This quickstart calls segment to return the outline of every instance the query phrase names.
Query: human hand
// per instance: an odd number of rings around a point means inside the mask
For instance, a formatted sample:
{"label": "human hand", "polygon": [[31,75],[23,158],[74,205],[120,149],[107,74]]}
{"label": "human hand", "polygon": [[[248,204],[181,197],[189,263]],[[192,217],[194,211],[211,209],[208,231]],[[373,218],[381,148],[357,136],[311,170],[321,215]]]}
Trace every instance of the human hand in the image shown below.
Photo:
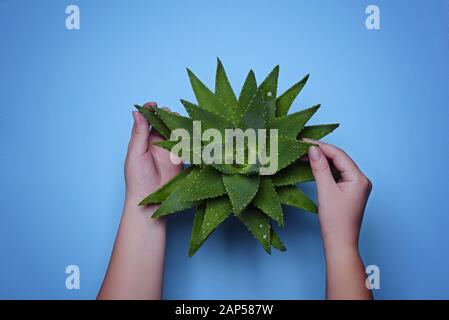
{"label": "human hand", "polygon": [[[358,248],[359,233],[364,211],[372,186],[371,182],[360,170],[351,158],[342,150],[332,145],[318,141],[307,140],[319,146],[317,147],[311,147],[308,154],[313,174],[315,178],[318,192],[318,209],[323,241],[326,249],[333,247],[346,248]],[[339,181],[335,181],[330,169],[329,163],[327,159],[331,160],[341,177]]]}
{"label": "human hand", "polygon": [[[153,144],[155,142],[163,139],[159,134],[150,130],[147,120],[138,112],[133,112],[134,123],[125,164],[126,195],[123,213],[107,272],[97,299],[162,299],[162,280],[165,251],[166,221],[162,219],[149,219],[156,209],[156,206],[138,206],[139,202],[146,196],[157,189],[179,172],[182,165],[174,165],[171,161],[169,152]],[[147,108],[155,107],[157,103],[151,102],[143,106]]]}
{"label": "human hand", "polygon": [[[149,124],[139,111],[133,111],[134,123],[128,149],[125,165],[126,197],[138,202],[150,193],[156,190],[181,171],[182,164],[176,165],[171,162],[169,152],[153,144],[153,143],[164,139],[156,132],[149,129]],[[145,108],[152,108],[158,105],[154,102],[149,102],[144,105]]]}

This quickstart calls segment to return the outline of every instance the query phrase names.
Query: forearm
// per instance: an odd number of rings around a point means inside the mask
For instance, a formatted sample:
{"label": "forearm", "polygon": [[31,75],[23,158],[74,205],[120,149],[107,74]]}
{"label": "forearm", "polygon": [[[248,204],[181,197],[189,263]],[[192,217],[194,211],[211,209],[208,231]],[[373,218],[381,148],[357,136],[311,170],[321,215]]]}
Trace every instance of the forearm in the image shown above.
{"label": "forearm", "polygon": [[140,200],[128,196],[126,199],[123,213],[107,272],[102,286],[98,295],[98,299],[160,299],[162,294],[163,267],[164,263],[166,227],[166,222],[162,219],[151,219],[152,213],[156,210],[157,206],[141,207],[137,205]]}
{"label": "forearm", "polygon": [[365,286],[366,278],[365,269],[358,250],[357,246],[338,246],[334,244],[325,244],[326,270],[327,277],[326,280],[326,299],[332,299],[343,300],[350,299],[359,300],[372,299],[371,291]]}

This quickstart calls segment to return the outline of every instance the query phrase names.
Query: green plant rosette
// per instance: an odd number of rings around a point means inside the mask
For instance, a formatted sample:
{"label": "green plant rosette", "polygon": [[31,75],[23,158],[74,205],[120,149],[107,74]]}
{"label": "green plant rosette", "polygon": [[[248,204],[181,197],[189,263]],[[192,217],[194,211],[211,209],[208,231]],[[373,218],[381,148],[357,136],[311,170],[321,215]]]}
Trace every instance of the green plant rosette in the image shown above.
{"label": "green plant rosette", "polygon": [[[277,92],[279,66],[275,67],[261,83],[257,84],[254,72],[250,70],[238,97],[234,93],[221,62],[218,58],[214,93],[195,76],[193,72],[187,69],[192,88],[196,96],[197,104],[181,100],[189,116],[178,115],[157,107],[149,109],[137,105],[135,106],[147,120],[154,130],[158,131],[167,140],[156,142],[158,146],[170,151],[179,141],[170,140],[171,133],[178,128],[193,134],[193,121],[200,121],[202,131],[212,128],[224,133],[226,129],[277,129],[278,137],[278,163],[277,170],[269,174],[261,174],[261,164],[207,164],[203,162],[189,166],[159,189],[142,200],[139,205],[161,204],[151,217],[158,218],[177,213],[190,208],[195,208],[195,213],[189,251],[189,257],[193,255],[218,226],[231,216],[239,219],[248,230],[262,246],[266,252],[271,254],[272,247],[285,252],[285,246],[276,232],[273,226],[284,227],[284,219],[283,204],[317,214],[317,206],[295,185],[314,180],[309,163],[299,160],[302,156],[306,155],[311,144],[302,140],[304,138],[319,140],[337,128],[339,124],[305,125],[319,108],[320,104],[288,115],[290,108],[308,80],[309,74],[278,97]],[[186,161],[191,162],[195,153],[191,147],[192,151]],[[201,148],[207,147],[207,142],[203,142]]]}

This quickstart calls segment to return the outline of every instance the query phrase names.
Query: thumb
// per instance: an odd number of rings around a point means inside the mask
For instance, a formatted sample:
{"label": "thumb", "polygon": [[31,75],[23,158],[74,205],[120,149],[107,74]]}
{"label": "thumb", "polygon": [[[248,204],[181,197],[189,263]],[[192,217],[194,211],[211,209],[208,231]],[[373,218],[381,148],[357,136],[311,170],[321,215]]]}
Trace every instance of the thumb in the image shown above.
{"label": "thumb", "polygon": [[312,170],[313,175],[317,184],[318,194],[326,192],[332,188],[336,185],[335,181],[332,175],[328,161],[326,157],[320,149],[320,148],[315,146],[311,146],[308,151],[309,159]]}
{"label": "thumb", "polygon": [[128,153],[133,156],[138,156],[143,154],[147,151],[148,147],[149,130],[149,126],[146,120],[139,112],[135,111],[133,113],[134,122],[132,130],[131,137],[128,149]]}

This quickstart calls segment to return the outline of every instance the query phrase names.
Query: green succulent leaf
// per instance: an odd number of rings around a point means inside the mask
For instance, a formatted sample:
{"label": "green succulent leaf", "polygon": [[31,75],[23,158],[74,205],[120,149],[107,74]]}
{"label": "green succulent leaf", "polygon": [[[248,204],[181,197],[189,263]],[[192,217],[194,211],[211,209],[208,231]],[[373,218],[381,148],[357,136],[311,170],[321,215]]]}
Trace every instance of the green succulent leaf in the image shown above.
{"label": "green succulent leaf", "polygon": [[201,237],[204,242],[214,230],[225,220],[231,215],[232,211],[232,207],[228,197],[227,196],[223,196],[218,198],[210,200],[207,203],[206,211],[201,231]]}
{"label": "green succulent leaf", "polygon": [[170,136],[170,130],[161,119],[157,116],[155,112],[143,107],[138,105],[134,105],[137,110],[143,115],[151,126],[161,135],[165,138],[169,138]]}
{"label": "green succulent leaf", "polygon": [[190,69],[187,69],[192,88],[195,94],[199,106],[204,109],[226,117],[230,117],[230,110],[226,108],[224,102],[217,96],[206,87],[195,75]]}
{"label": "green succulent leaf", "polygon": [[298,82],[277,98],[276,103],[276,117],[281,117],[287,115],[290,108],[293,102],[301,91],[305,85],[309,77],[308,73],[303,79]]}
{"label": "green succulent leaf", "polygon": [[266,128],[266,120],[268,112],[265,103],[262,90],[258,90],[249,103],[246,109],[241,113],[241,117],[238,121],[240,128],[245,129],[261,129]]}
{"label": "green succulent leaf", "polygon": [[193,256],[218,226],[231,215],[232,209],[231,205],[227,196],[224,196],[208,201],[204,211],[204,206],[200,206],[196,211],[195,216],[189,252],[189,257]]}
{"label": "green succulent leaf", "polygon": [[283,169],[276,173],[271,179],[274,186],[279,186],[294,185],[298,183],[304,182],[313,181],[314,179],[311,168],[309,163],[300,160],[295,162]]}
{"label": "green succulent leaf", "polygon": [[195,201],[218,197],[219,196],[227,193],[221,178],[221,173],[209,165],[200,169],[196,175],[190,180],[190,183],[185,185],[182,192],[179,196],[179,201]]}
{"label": "green succulent leaf", "polygon": [[271,227],[271,243],[272,247],[282,252],[288,251],[286,247],[278,235],[275,231],[273,227]]}
{"label": "green succulent leaf", "polygon": [[254,199],[254,205],[276,222],[279,226],[283,226],[284,223],[283,218],[283,213],[281,205],[275,189],[271,181],[268,177],[261,177],[258,191]]}
{"label": "green succulent leaf", "polygon": [[267,119],[270,120],[274,118],[276,113],[276,102],[277,90],[279,71],[279,67],[277,64],[274,68],[266,78],[260,85],[258,90],[260,94],[264,101],[267,114]]}
{"label": "green succulent leaf", "polygon": [[214,168],[215,168],[224,174],[229,175],[231,175],[239,173],[239,168],[234,166],[230,164],[213,164]]}
{"label": "green succulent leaf", "polygon": [[257,84],[255,76],[253,70],[250,70],[247,76],[241,91],[240,94],[238,104],[238,109],[241,113],[240,114],[236,114],[238,120],[239,119],[243,113],[247,108],[248,107],[250,102],[253,98],[257,92]]}
{"label": "green succulent leaf", "polygon": [[259,186],[260,177],[257,175],[248,176],[239,174],[232,175],[223,175],[222,179],[227,193],[228,194],[235,214],[238,215],[244,210],[253,199],[256,194],[258,190]]}
{"label": "green succulent leaf", "polygon": [[170,215],[175,213],[179,213],[180,211],[194,207],[200,203],[200,201],[182,201],[179,199],[180,189],[175,190],[168,198],[161,203],[160,207],[156,210],[152,216],[152,218],[158,218],[164,216]]}
{"label": "green succulent leaf", "polygon": [[206,210],[204,205],[201,205],[196,208],[194,219],[190,244],[189,249],[189,257],[192,257],[195,253],[201,246],[204,242],[201,235],[201,229],[203,224],[205,213]]}
{"label": "green succulent leaf", "polygon": [[319,104],[310,108],[288,115],[273,119],[268,126],[271,129],[278,129],[278,134],[281,136],[287,137],[295,139],[303,128],[307,122],[315,113],[319,109],[320,105]]}
{"label": "green succulent leaf", "polygon": [[194,140],[190,139],[186,141],[185,145],[186,155],[182,155],[180,149],[177,153],[172,149],[179,143],[181,143],[181,140],[174,141],[170,140],[166,140],[158,141],[154,142],[153,144],[158,146],[166,150],[175,154],[179,157],[184,161],[188,163],[194,163],[194,156],[197,160],[198,158],[200,163],[196,162],[195,163],[197,164],[202,164],[201,153],[202,150],[200,145],[197,149],[193,149],[193,141]]}
{"label": "green succulent leaf", "polygon": [[335,129],[339,127],[339,124],[327,124],[323,125],[320,125],[306,126],[300,133],[298,137],[299,139],[306,138],[317,140],[321,139],[324,137],[335,130]]}
{"label": "green succulent leaf", "polygon": [[238,103],[236,96],[229,81],[221,61],[217,57],[217,66],[216,77],[215,92],[216,96],[220,98],[224,103],[227,106],[232,109],[234,109],[237,107]]}
{"label": "green succulent leaf", "polygon": [[315,203],[311,200],[299,189],[295,186],[284,186],[276,188],[281,203],[298,208],[303,209],[310,212],[317,213],[317,207]]}
{"label": "green succulent leaf", "polygon": [[187,201],[181,200],[181,197],[186,187],[190,185],[196,178],[200,173],[201,169],[198,167],[193,167],[190,173],[186,176],[181,184],[172,192],[170,194],[161,204],[159,208],[155,211],[152,217],[156,218],[176,213],[180,211],[194,207],[200,204],[200,201],[189,200]]}
{"label": "green succulent leaf", "polygon": [[194,167],[190,165],[190,167],[182,171],[157,190],[149,195],[140,202],[139,205],[143,205],[154,204],[160,203],[167,199],[170,194],[177,188],[184,183],[184,179],[190,174]]}
{"label": "green succulent leaf", "polygon": [[278,171],[286,167],[307,153],[309,148],[312,144],[301,141],[294,139],[280,136],[278,139]]}
{"label": "green succulent leaf", "polygon": [[232,123],[227,120],[222,116],[218,114],[205,110],[201,109],[196,105],[184,100],[180,100],[186,109],[192,121],[201,121],[201,128],[202,132],[208,129],[216,129],[220,131],[224,136],[225,129],[229,129],[233,127]]}
{"label": "green succulent leaf", "polygon": [[259,242],[267,253],[271,254],[271,227],[269,219],[266,215],[255,208],[251,208],[246,210],[241,214],[238,217],[250,232]]}
{"label": "green succulent leaf", "polygon": [[279,66],[276,66],[259,86],[256,93],[250,100],[246,109],[242,111],[239,123],[240,126],[245,129],[249,128],[256,129],[266,128],[267,120],[274,118],[276,105],[275,106],[276,94],[279,70]]}
{"label": "green succulent leaf", "polygon": [[182,128],[183,129],[187,130],[191,135],[192,131],[192,126],[193,124],[192,119],[179,115],[173,113],[160,108],[155,108],[155,112],[156,114],[164,123],[170,130],[171,131]]}

